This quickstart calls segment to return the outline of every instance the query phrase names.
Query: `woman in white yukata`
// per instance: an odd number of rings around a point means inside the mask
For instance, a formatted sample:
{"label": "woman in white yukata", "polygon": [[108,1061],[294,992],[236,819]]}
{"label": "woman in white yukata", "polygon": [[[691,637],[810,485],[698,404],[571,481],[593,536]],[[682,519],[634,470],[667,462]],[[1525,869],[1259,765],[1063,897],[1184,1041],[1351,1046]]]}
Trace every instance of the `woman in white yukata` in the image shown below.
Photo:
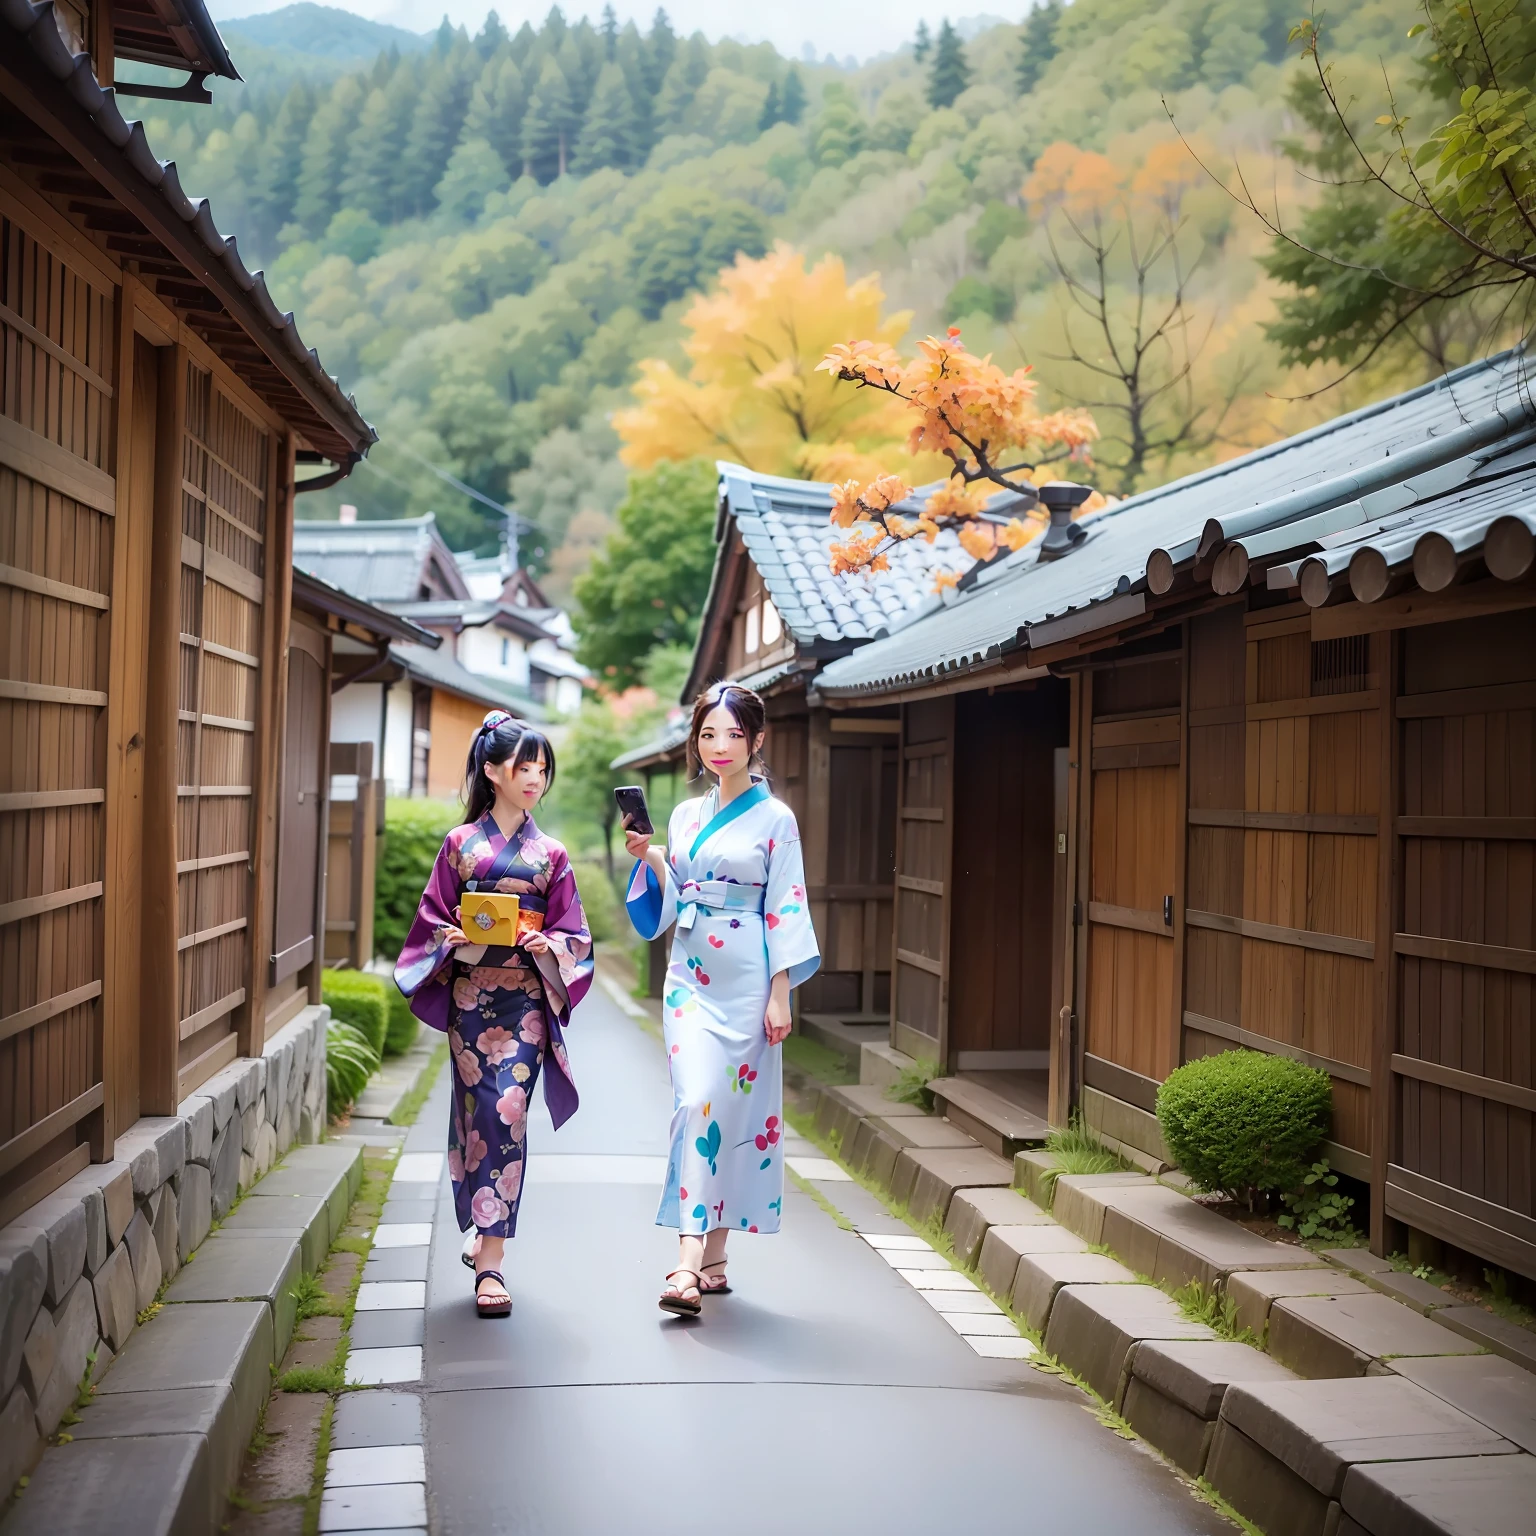
{"label": "woman in white yukata", "polygon": [[664,989],[664,1035],[674,1096],[668,1169],[656,1222],[679,1230],[679,1260],[658,1303],[664,1311],[693,1316],[701,1312],[701,1295],[727,1293],[726,1242],[730,1232],[777,1233],[782,1209],[784,1137],[781,1046],[791,1029],[790,991],[813,976],[821,960],[807,900],[798,827],[790,807],[772,796],[759,767],[765,708],[755,692],[730,684],[717,684],[696,700],[688,744],[689,765],[697,773],[706,767],[718,782],[706,795],[682,802],[671,815],[666,850],[651,846],[650,836],[626,829],[626,843],[636,862],[625,903],[640,936],[651,940],[677,922]]}

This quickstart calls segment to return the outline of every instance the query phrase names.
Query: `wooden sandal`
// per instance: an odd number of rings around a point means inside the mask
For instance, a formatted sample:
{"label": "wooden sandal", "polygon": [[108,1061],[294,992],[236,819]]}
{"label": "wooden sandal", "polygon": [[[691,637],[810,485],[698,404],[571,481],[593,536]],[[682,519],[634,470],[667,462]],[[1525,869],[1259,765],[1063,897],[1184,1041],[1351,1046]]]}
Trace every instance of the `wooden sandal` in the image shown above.
{"label": "wooden sandal", "polygon": [[[477,1272],[475,1282],[475,1295],[477,1315],[482,1318],[503,1318],[509,1316],[512,1309],[512,1301],[503,1275],[498,1270],[488,1269]],[[480,1285],[488,1278],[494,1280],[502,1289],[504,1296],[500,1299],[482,1296],[480,1292]]]}
{"label": "wooden sandal", "polygon": [[461,1247],[460,1258],[465,1267],[474,1270],[478,1254],[478,1249],[472,1254],[470,1250],[471,1243],[478,1244],[483,1234],[477,1231],[469,1236]]}
{"label": "wooden sandal", "polygon": [[[689,1286],[673,1285],[660,1296],[658,1304],[663,1311],[683,1316],[697,1316],[701,1313],[702,1278],[697,1271],[681,1267],[666,1275],[667,1282],[674,1281],[677,1275],[686,1273],[693,1277]],[[682,1293],[689,1288],[700,1294],[690,1299]]]}
{"label": "wooden sandal", "polygon": [[[701,1295],[728,1295],[733,1292],[727,1277],[723,1274],[711,1277],[706,1273],[701,1275],[702,1282],[700,1287]],[[724,1270],[727,1260],[707,1262],[702,1267],[702,1272],[716,1269]]]}

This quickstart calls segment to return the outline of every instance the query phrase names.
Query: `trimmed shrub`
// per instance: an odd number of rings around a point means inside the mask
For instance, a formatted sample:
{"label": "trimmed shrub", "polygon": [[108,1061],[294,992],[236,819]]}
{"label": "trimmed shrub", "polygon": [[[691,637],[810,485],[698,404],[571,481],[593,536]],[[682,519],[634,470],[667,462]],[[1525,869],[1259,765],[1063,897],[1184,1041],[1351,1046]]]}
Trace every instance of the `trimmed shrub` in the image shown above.
{"label": "trimmed shrub", "polygon": [[332,1118],[344,1113],[356,1099],[380,1064],[380,1058],[360,1031],[353,1026],[333,1018],[327,1026],[327,1055],[326,1059],[328,1112]]}
{"label": "trimmed shrub", "polygon": [[460,823],[463,813],[457,803],[422,799],[389,799],[386,803],[386,830],[376,862],[374,948],[393,963],[404,945],[434,863],[447,832]]}
{"label": "trimmed shrub", "polygon": [[1172,1072],[1157,1092],[1157,1117],[1166,1143],[1177,1164],[1205,1190],[1225,1192],[1252,1208],[1258,1196],[1297,1188],[1303,1182],[1331,1119],[1331,1083],[1327,1074],[1286,1057],[1238,1049],[1191,1061]]}
{"label": "trimmed shrub", "polygon": [[333,1018],[353,1026],[358,1030],[376,1057],[382,1057],[388,1030],[389,1012],[388,989],[383,978],[368,973],[349,970],[324,970],[322,974],[322,1001],[330,1007]]}
{"label": "trimmed shrub", "polygon": [[405,1053],[414,1043],[423,1025],[410,1010],[408,1000],[393,983],[387,983],[388,1021],[384,1045],[384,1056],[395,1056]]}

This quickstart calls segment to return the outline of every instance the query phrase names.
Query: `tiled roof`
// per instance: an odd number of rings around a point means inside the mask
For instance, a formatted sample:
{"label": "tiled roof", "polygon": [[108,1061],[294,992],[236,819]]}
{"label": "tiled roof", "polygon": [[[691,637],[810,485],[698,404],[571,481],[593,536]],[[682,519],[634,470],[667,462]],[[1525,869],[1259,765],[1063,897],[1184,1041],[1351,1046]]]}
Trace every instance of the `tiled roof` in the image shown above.
{"label": "tiled roof", "polygon": [[491,600],[447,598],[412,601],[386,601],[392,611],[422,623],[456,622],[462,627],[479,627],[501,618],[505,626],[530,639],[557,639],[554,635],[530,615],[529,610]]}
{"label": "tiled roof", "polygon": [[381,637],[414,643],[434,650],[441,646],[443,638],[406,618],[367,602],[300,568],[294,570],[293,595],[295,603],[358,625]]}
{"label": "tiled roof", "polygon": [[390,646],[390,656],[414,679],[489,707],[501,707],[530,722],[538,723],[548,719],[545,711],[529,695],[494,678],[470,672],[450,655],[415,644],[399,643]]}
{"label": "tiled roof", "polygon": [[373,520],[350,523],[303,520],[294,524],[294,565],[373,602],[411,603],[417,599],[420,574],[427,556],[435,544],[440,546],[447,578],[463,583],[458,568],[436,530],[434,514],[412,519]]}
{"label": "tiled roof", "polygon": [[1304,519],[1360,498],[1363,491],[1407,476],[1436,458],[1434,439],[1447,438],[1443,460],[1465,456],[1452,437],[1483,421],[1491,434],[1518,432],[1525,422],[1528,363],[1508,352],[1266,448],[1120,502],[1081,521],[1088,537],[1063,559],[1041,564],[1035,543],[981,572],[971,591],[947,594],[939,610],[825,668],[816,685],[829,695],[854,696],[916,686],[955,672],[993,664],[1003,653],[1028,645],[1038,648],[1145,612],[1148,560],[1158,550],[1180,567],[1189,565],[1212,527],[1220,549],[1223,529],[1265,529]]}
{"label": "tiled roof", "polygon": [[614,759],[609,766],[617,771],[661,764],[681,756],[687,739],[691,716],[684,712],[657,737],[627,751]]}

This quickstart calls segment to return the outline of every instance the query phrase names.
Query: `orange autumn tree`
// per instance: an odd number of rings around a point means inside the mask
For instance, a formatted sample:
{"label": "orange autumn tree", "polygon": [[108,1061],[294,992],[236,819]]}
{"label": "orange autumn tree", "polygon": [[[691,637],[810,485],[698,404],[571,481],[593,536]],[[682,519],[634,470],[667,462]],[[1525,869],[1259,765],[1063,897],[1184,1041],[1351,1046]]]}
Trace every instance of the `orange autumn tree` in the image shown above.
{"label": "orange autumn tree", "polygon": [[[904,362],[888,342],[865,340],[833,346],[817,369],[905,406],[908,419],[907,450],[911,456],[938,454],[949,466],[949,479],[927,498],[917,517],[902,516],[892,509],[913,495],[905,477],[889,471],[864,482],[851,477],[835,487],[832,521],[850,533],[830,550],[833,573],[887,569],[887,551],[897,542],[921,535],[932,543],[944,527],[954,527],[962,547],[977,560],[987,559],[1004,545],[1017,551],[1045,527],[1041,516],[1012,517],[1004,526],[981,517],[987,501],[998,489],[1034,498],[1035,488],[1022,474],[1065,460],[1084,460],[1099,431],[1090,413],[1078,409],[1041,414],[1035,400],[1037,387],[1027,367],[1006,374],[990,357],[976,357],[963,347],[958,328],[951,327],[944,338],[927,337],[911,362]],[[954,585],[957,575],[941,571],[937,586]]]}

